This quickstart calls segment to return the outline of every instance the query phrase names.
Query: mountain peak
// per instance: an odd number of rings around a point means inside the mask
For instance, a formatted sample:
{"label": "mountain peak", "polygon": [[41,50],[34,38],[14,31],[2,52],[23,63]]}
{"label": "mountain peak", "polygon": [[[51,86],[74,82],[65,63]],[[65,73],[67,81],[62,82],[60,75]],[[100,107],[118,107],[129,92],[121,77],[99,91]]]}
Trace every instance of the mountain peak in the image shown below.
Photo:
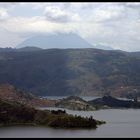
{"label": "mountain peak", "polygon": [[17,48],[21,48],[27,46],[35,46],[40,47],[45,49],[54,48],[92,48],[92,45],[88,43],[88,42],[78,35],[73,33],[58,33],[54,34],[44,34],[36,35],[27,39],[17,46]]}

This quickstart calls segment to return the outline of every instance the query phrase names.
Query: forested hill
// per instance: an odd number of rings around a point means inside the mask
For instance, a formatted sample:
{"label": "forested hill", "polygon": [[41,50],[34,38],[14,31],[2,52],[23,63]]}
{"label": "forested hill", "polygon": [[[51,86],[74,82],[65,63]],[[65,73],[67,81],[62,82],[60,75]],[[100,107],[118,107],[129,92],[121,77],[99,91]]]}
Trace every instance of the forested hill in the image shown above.
{"label": "forested hill", "polygon": [[86,95],[84,96],[93,95],[99,95],[108,94],[109,91],[111,95],[120,96],[130,96],[134,94],[139,94],[140,90],[140,57],[137,55],[133,55],[133,53],[128,53],[126,52],[95,49],[88,48],[90,49],[39,49],[36,51],[0,51],[0,84],[7,83],[11,84],[17,87],[31,92],[37,95],[55,95],[53,96],[62,95]]}

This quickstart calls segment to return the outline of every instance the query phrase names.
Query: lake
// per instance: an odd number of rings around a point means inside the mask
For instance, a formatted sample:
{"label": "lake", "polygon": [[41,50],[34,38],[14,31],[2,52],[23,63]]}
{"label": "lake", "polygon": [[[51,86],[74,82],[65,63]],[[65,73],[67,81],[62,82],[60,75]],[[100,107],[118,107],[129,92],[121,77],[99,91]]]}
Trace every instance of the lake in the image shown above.
{"label": "lake", "polygon": [[[84,129],[80,129],[76,130],[72,129],[56,129],[45,127],[22,126],[0,127],[0,137],[3,138],[16,138],[20,137],[25,138],[45,138],[43,137],[52,138],[75,138],[85,138],[89,137],[96,138],[101,137],[105,138],[114,137],[121,138],[119,137],[128,138],[132,137],[130,138],[140,137],[140,109],[107,109],[95,111],[73,111],[65,109],[70,114],[75,114],[83,116],[88,116],[88,117],[92,115],[95,119],[102,120],[106,121],[107,123],[100,126],[99,125],[97,129],[87,129],[89,130]],[[55,109],[53,108],[46,108],[49,109]],[[55,108],[56,110],[59,108]]]}

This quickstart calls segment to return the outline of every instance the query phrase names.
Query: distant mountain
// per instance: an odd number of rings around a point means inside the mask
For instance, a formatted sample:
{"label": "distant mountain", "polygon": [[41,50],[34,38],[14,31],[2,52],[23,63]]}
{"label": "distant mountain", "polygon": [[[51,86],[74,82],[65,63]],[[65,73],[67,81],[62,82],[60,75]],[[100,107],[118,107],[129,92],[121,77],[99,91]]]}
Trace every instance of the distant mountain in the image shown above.
{"label": "distant mountain", "polygon": [[115,50],[111,47],[106,45],[96,44],[98,45],[94,45],[94,48],[105,50]]}
{"label": "distant mountain", "polygon": [[32,46],[25,46],[27,47],[19,48],[0,48],[0,52],[15,52],[16,51],[18,52],[25,51],[23,52],[27,51],[25,52],[30,51],[36,51],[43,50],[41,48]]}
{"label": "distant mountain", "polygon": [[25,47],[16,49],[16,51],[25,51],[23,52],[28,51],[26,52],[31,51],[38,51],[43,50],[41,48],[32,46],[27,46]]}
{"label": "distant mountain", "polygon": [[59,33],[57,34],[49,34],[45,35],[45,34],[33,36],[33,37],[27,39],[17,46],[16,48],[21,48],[27,46],[35,46],[40,47],[45,49],[54,48],[92,48],[92,45],[90,44],[85,40],[76,34],[72,33]]}
{"label": "distant mountain", "polygon": [[0,52],[12,52],[16,50],[12,48],[0,48]]}
{"label": "distant mountain", "polygon": [[68,96],[72,95],[85,96],[100,96],[105,95],[109,89],[110,94],[115,96],[122,97],[130,96],[136,94],[140,97],[140,57],[131,56],[128,52],[124,52],[95,49],[90,48],[88,49],[42,49],[41,51],[13,52],[0,52],[0,84],[4,83],[8,83],[13,85],[21,89],[27,90],[36,95],[42,96],[49,96],[47,95],[56,96]]}

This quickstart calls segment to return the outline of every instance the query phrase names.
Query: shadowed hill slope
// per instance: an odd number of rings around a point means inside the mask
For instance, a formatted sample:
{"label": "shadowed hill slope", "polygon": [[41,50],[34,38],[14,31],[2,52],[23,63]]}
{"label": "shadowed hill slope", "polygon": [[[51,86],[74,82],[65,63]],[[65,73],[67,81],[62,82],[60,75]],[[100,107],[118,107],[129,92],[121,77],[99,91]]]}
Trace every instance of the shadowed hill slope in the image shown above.
{"label": "shadowed hill slope", "polygon": [[24,52],[0,52],[0,84],[8,83],[25,90],[32,92],[33,94],[46,96],[48,95],[52,95],[56,96],[61,95],[65,96],[70,95],[82,95],[86,96],[99,95],[105,95],[107,90],[111,92],[109,93],[116,96],[128,96],[133,94],[137,94],[140,96],[139,91],[140,93],[140,57],[129,56],[127,52],[109,51],[102,50],[96,49],[47,49],[49,50],[44,50]]}

